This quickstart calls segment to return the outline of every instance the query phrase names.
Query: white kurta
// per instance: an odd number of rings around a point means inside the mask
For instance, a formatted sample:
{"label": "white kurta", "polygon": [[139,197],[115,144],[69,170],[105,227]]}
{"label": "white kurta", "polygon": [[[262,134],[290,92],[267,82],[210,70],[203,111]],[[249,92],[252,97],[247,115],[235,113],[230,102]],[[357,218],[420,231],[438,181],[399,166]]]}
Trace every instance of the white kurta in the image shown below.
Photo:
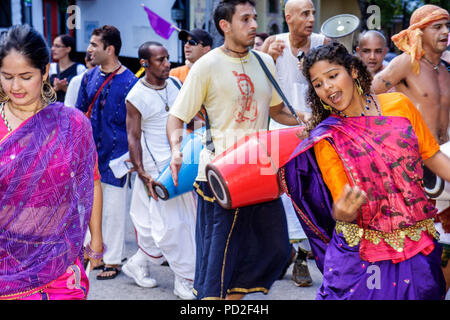
{"label": "white kurta", "polygon": [[[174,273],[181,277],[193,280],[195,268],[195,235],[196,203],[193,192],[189,192],[166,201],[149,199],[142,180],[137,178],[134,184],[131,202],[130,214],[136,230],[138,244],[143,251],[150,255],[159,249],[167,260]],[[141,114],[142,122],[141,126],[143,133],[141,139],[141,144],[143,155],[143,162],[145,170],[155,179],[170,161],[171,153],[166,134],[166,125],[169,112],[165,109],[167,103],[170,107],[179,92],[171,80],[167,80],[167,89],[156,91],[147,87],[139,80],[125,99],[135,106]]]}

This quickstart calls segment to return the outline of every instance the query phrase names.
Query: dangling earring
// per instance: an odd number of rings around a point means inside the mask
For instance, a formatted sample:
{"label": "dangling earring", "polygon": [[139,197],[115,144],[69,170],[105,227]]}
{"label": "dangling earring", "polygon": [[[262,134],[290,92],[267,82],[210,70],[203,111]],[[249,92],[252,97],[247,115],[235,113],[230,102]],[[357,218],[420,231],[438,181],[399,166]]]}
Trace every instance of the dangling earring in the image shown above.
{"label": "dangling earring", "polygon": [[358,79],[355,79],[355,82],[357,90],[359,94],[359,95],[363,95],[364,92],[360,83]]}
{"label": "dangling earring", "polygon": [[331,112],[333,111],[332,107],[326,104],[319,98],[320,101],[324,109],[328,110],[327,111]]}
{"label": "dangling earring", "polygon": [[0,87],[0,103],[8,102],[9,100],[9,98],[3,90],[1,86]]}
{"label": "dangling earring", "polygon": [[53,103],[57,100],[57,95],[55,91],[51,85],[48,81],[49,80],[45,80],[42,85],[41,92],[41,97],[42,99],[47,105]]}

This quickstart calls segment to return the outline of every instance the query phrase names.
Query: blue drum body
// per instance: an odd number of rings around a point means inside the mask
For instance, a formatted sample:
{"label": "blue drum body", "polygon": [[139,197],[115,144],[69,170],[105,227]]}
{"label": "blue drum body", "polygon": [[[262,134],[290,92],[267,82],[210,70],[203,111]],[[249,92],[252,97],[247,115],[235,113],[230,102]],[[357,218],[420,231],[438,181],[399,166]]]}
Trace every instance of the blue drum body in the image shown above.
{"label": "blue drum body", "polygon": [[198,168],[200,156],[200,152],[203,148],[202,142],[202,138],[205,131],[205,127],[202,127],[186,135],[183,139],[181,150],[183,154],[183,161],[178,176],[178,186],[175,186],[172,177],[170,167],[170,163],[167,165],[155,181],[154,190],[160,199],[167,200],[193,190],[193,185],[198,172]]}

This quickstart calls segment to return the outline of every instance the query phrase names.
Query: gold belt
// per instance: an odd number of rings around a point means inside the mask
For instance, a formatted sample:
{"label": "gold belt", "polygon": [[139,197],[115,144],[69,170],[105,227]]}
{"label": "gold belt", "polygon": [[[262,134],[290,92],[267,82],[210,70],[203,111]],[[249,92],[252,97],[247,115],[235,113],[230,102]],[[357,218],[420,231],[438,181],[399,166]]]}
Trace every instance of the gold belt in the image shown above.
{"label": "gold belt", "polygon": [[412,240],[416,242],[420,240],[422,231],[426,232],[432,236],[437,240],[439,240],[439,235],[436,231],[433,219],[427,219],[418,222],[414,225],[405,228],[401,228],[389,233],[380,231],[360,228],[357,224],[339,221],[336,222],[336,226],[335,228],[336,234],[342,233],[344,238],[349,246],[353,247],[359,244],[360,240],[363,238],[376,245],[380,243],[381,240],[383,240],[394,249],[399,252],[402,252],[404,248],[405,237],[407,236]]}

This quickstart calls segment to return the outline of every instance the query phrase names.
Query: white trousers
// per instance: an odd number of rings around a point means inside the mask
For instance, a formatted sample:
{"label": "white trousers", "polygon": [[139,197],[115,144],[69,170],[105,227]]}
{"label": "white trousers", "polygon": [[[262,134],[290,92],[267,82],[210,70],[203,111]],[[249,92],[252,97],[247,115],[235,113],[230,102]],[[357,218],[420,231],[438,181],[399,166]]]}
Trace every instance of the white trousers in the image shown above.
{"label": "white trousers", "polygon": [[125,236],[126,216],[129,209],[129,200],[131,193],[130,189],[128,187],[128,177],[127,181],[123,187],[118,187],[105,183],[101,183],[103,197],[102,220],[102,229],[103,241],[107,247],[103,257],[104,264],[121,264],[124,257]]}
{"label": "white trousers", "polygon": [[283,204],[286,216],[288,229],[288,234],[290,241],[294,243],[295,250],[298,250],[297,246],[299,246],[306,250],[311,250],[307,237],[299,221],[291,200],[284,192],[281,197]]}
{"label": "white trousers", "polygon": [[130,211],[131,218],[136,230],[138,245],[148,255],[153,255],[158,254],[158,248],[167,260],[172,271],[179,276],[188,279],[194,280],[195,264],[195,236],[196,202],[193,192],[189,192],[166,201],[149,199],[143,183],[141,179],[136,178],[133,189]]}
{"label": "white trousers", "polygon": [[150,199],[145,191],[142,181],[139,177],[136,177],[133,187],[130,208],[130,215],[135,231],[136,242],[141,251],[147,256],[150,261],[157,264],[161,264],[165,259],[160,249],[156,244],[153,238],[151,225],[150,212],[149,210],[150,206]]}

